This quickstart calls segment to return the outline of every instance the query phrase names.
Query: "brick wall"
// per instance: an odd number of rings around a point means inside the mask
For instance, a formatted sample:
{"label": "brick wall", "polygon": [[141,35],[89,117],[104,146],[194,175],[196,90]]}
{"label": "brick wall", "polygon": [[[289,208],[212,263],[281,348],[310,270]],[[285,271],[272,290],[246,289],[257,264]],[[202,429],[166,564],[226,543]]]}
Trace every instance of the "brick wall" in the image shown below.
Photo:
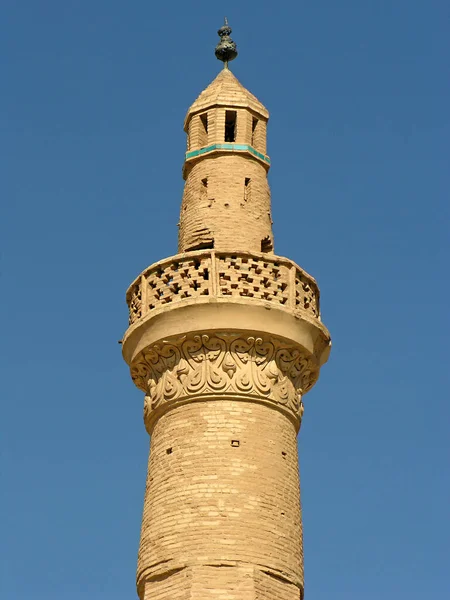
{"label": "brick wall", "polygon": [[153,578],[146,582],[143,600],[301,600],[302,589],[286,581],[278,578],[250,566],[238,566],[220,565],[219,567],[213,566],[186,567],[180,570],[169,572],[166,576]]}
{"label": "brick wall", "polygon": [[[250,598],[290,600],[299,598],[299,586],[303,581],[303,564],[297,445],[295,429],[291,422],[275,408],[256,403],[221,399],[217,401],[192,402],[172,409],[156,423],[151,440],[151,448],[138,563],[138,582],[150,578],[148,585],[157,590],[175,586],[169,595],[165,596],[156,591],[149,598],[184,598],[178,587],[186,587],[187,569],[193,568],[189,575],[189,586],[199,591],[191,597],[198,599],[209,598],[208,589],[223,590],[223,598],[241,600],[247,596],[231,595],[235,586],[244,592],[247,581]],[[254,567],[261,574],[247,576]],[[247,571],[239,571],[236,566],[247,567]],[[273,575],[264,575],[261,571],[270,571]],[[222,598],[216,590],[214,598]],[[278,589],[288,591],[282,596]]]}
{"label": "brick wall", "polygon": [[[243,154],[230,154],[224,153],[202,158],[190,168],[187,176],[181,209],[179,236],[179,253],[195,248],[213,237],[215,249],[226,250],[261,251],[261,241],[268,236],[273,240],[270,206],[270,191],[265,167],[258,160]],[[251,181],[251,199],[245,200],[245,178]],[[207,195],[203,195],[202,182],[207,179]]]}

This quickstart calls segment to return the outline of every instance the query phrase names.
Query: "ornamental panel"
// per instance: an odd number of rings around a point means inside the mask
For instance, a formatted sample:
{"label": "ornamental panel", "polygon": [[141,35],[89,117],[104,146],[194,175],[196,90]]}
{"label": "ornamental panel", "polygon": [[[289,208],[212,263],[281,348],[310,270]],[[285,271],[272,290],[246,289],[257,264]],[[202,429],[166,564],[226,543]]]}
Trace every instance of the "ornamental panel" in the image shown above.
{"label": "ornamental panel", "polygon": [[243,252],[229,253],[202,250],[176,256],[152,265],[130,287],[127,294],[127,301],[129,308],[129,322],[131,326],[153,311],[161,310],[168,305],[195,298],[243,298],[257,302],[270,303],[281,309],[312,319],[320,321],[319,300],[319,290],[314,279],[288,259],[262,254],[257,255]]}
{"label": "ornamental panel", "polygon": [[162,265],[149,274],[145,279],[147,304],[146,308],[150,311],[159,306],[189,298],[209,295],[210,291],[209,283],[211,259],[210,254],[203,257],[170,261],[167,265]]}
{"label": "ornamental panel", "polygon": [[237,400],[251,399],[270,402],[289,411],[299,424],[303,412],[302,397],[316,382],[320,368],[315,359],[300,348],[286,343],[273,336],[261,336],[239,333],[226,333],[206,332],[174,339],[166,340],[148,347],[132,362],[131,375],[136,385],[146,393],[145,404],[145,418],[148,428],[156,410],[167,404],[202,397],[215,398],[232,397]]}
{"label": "ornamental panel", "polygon": [[289,268],[273,261],[256,259],[250,256],[230,255],[218,255],[218,273],[220,293],[224,296],[236,296],[252,298],[274,302],[288,306]]}

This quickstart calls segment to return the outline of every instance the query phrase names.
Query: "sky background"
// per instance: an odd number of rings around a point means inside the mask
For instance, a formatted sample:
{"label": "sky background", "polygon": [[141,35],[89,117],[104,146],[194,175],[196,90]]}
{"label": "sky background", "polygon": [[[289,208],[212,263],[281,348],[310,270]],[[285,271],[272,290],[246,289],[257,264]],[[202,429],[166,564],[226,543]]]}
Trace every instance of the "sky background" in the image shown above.
{"label": "sky background", "polygon": [[[333,336],[333,351],[316,387],[305,399],[305,416],[299,440],[304,526],[306,600],[423,600],[449,597],[450,516],[449,435],[449,190],[450,88],[448,74],[450,6],[447,0],[238,1],[225,7],[240,53],[231,70],[271,110],[268,143],[276,253],[291,258],[316,277],[321,288],[323,319]],[[153,3],[142,0],[1,0],[1,84],[0,105],[2,362],[1,473],[1,595],[12,600],[120,600],[136,598],[135,574],[149,441],[142,422],[143,394],[132,385],[118,342],[127,326],[126,288],[145,266],[176,253],[178,216],[183,187],[181,170],[185,148],[183,121],[187,108],[222,68],[213,53],[225,6],[211,1]]]}

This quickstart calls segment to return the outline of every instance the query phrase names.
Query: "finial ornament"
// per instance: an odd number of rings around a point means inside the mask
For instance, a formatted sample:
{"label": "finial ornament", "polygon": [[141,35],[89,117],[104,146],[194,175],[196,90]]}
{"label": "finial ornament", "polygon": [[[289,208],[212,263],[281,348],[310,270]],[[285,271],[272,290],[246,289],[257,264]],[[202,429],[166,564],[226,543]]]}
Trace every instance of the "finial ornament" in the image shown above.
{"label": "finial ornament", "polygon": [[228,68],[228,62],[235,59],[238,53],[236,45],[234,41],[230,37],[232,30],[228,23],[226,16],[224,20],[224,25],[218,30],[218,34],[221,38],[220,42],[216,45],[215,52],[216,58],[224,62],[224,68]]}

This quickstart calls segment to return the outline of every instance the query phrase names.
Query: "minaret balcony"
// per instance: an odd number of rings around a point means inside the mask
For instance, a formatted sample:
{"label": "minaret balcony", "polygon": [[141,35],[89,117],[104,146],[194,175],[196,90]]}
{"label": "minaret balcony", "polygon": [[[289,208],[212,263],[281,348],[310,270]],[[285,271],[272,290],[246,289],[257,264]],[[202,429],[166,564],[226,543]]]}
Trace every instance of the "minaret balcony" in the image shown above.
{"label": "minaret balcony", "polygon": [[289,259],[263,253],[227,252],[201,250],[180,254],[160,261],[147,268],[129,287],[126,298],[129,309],[129,327],[124,337],[123,348],[125,358],[129,365],[142,347],[170,335],[178,335],[199,329],[244,329],[266,331],[295,341],[313,353],[321,364],[327,360],[329,349],[329,333],[320,320],[319,290],[314,278]]}

